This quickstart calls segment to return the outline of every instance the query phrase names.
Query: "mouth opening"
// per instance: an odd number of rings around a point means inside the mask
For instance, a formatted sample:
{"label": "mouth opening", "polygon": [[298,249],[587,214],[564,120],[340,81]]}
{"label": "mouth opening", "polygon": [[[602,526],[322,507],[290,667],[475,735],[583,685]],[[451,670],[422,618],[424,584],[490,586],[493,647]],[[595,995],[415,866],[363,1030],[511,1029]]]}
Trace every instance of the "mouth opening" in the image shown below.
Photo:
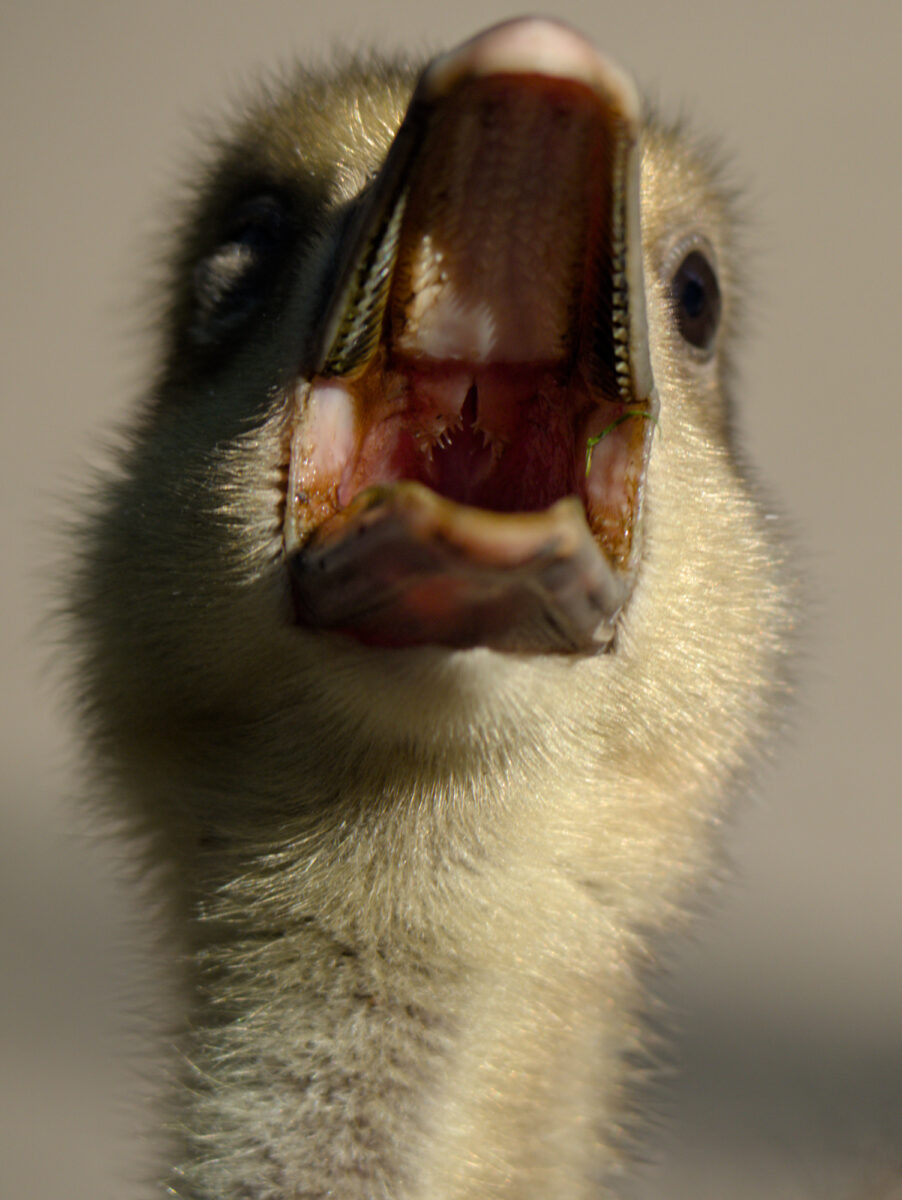
{"label": "mouth opening", "polygon": [[[345,257],[324,327],[321,366],[312,379],[299,384],[299,418],[293,435],[285,545],[298,574],[309,580],[311,562],[350,537],[358,544],[361,511],[370,530],[386,512],[390,526],[402,510],[410,538],[438,538],[435,520],[412,529],[416,487],[434,497],[425,504],[434,515],[440,501],[444,541],[453,525],[462,560],[453,569],[466,575],[468,517],[460,509],[493,514],[499,570],[511,568],[502,543],[513,527],[505,522],[532,520],[533,547],[517,562],[530,591],[529,564],[558,556],[549,539],[560,518],[542,518],[573,496],[599,561],[590,572],[583,535],[564,538],[582,564],[567,588],[588,588],[594,597],[582,632],[567,633],[567,648],[591,641],[600,625],[608,633],[635,571],[642,484],[656,410],[647,350],[643,290],[638,256],[638,115],[634,91],[622,74],[564,26],[538,21],[515,22],[487,33],[437,61],[425,72]],[[494,574],[470,580],[464,607],[487,590],[500,597],[523,587]],[[391,568],[391,587],[376,569],[377,609],[398,603],[403,555]],[[447,575],[446,559],[411,552],[410,586],[425,573]],[[440,628],[424,639],[455,644],[499,643],[476,619],[475,643],[456,641]],[[327,605],[302,600],[303,619],[319,623]],[[570,615],[547,605],[545,625],[568,626]],[[514,636],[514,645],[544,642],[533,633]],[[401,508],[387,499],[393,488],[404,486]],[[372,572],[378,566],[362,550],[358,565]],[[462,625],[473,626],[472,612],[461,615]],[[567,520],[580,520],[570,503]],[[526,624],[536,625],[532,604]]]}

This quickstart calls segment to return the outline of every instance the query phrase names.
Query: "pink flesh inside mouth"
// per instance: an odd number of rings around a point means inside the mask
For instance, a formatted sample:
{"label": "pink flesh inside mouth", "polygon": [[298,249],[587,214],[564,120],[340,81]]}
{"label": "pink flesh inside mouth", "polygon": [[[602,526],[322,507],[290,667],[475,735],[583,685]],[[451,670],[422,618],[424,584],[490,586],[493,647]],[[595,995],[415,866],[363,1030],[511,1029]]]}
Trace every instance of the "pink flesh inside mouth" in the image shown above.
{"label": "pink flesh inside mouth", "polygon": [[[390,288],[385,300],[377,346],[364,361],[305,383],[292,443],[288,517],[299,551],[293,561],[300,620],[383,645],[488,645],[517,650],[598,648],[589,627],[604,624],[603,644],[628,589],[650,432],[651,400],[628,395],[615,369],[612,161],[617,153],[614,118],[586,85],[569,79],[493,75],[465,81],[434,109],[411,174]],[[572,509],[559,507],[564,497],[577,497],[583,517]]]}
{"label": "pink flesh inside mouth", "polygon": [[[594,397],[581,379],[568,379],[560,367],[500,364],[472,368],[458,363],[420,365],[377,373],[378,379],[361,381],[352,389],[338,380],[316,385],[312,392],[306,459],[310,472],[306,498],[325,518],[346,507],[368,487],[406,480],[421,483],[446,499],[499,513],[540,512],[569,494],[581,499],[593,531],[603,539],[612,562],[625,563],[629,553],[645,423],[641,416],[621,421],[624,405]],[[608,428],[611,432],[588,451],[588,439]],[[361,406],[368,416],[360,420]]]}

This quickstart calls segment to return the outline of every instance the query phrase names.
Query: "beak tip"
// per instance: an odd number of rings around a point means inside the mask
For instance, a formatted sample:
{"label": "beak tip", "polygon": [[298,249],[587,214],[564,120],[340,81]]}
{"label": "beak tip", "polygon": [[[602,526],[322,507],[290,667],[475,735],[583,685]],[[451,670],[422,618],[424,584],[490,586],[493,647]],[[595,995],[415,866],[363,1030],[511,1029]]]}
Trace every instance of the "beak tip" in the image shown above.
{"label": "beak tip", "polygon": [[502,74],[524,74],[578,81],[603,94],[609,102],[614,102],[628,126],[638,126],[641,108],[637,89],[631,74],[614,61],[601,54],[590,41],[567,23],[546,18],[524,17],[497,24],[435,59],[423,75],[418,90],[420,97],[425,101],[440,99],[466,78],[477,78]]}

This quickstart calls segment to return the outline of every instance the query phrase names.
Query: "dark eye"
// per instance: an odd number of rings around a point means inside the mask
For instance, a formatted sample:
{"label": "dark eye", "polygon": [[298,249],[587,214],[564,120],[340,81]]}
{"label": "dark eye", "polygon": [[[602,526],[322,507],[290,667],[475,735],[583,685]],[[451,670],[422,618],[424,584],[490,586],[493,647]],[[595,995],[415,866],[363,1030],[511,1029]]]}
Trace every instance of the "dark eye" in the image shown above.
{"label": "dark eye", "polygon": [[682,260],[673,277],[671,284],[671,294],[674,313],[681,336],[692,346],[700,350],[706,351],[712,348],[720,322],[721,310],[721,294],[716,274],[707,256],[701,250],[693,249]]}
{"label": "dark eye", "polygon": [[293,233],[287,203],[277,196],[266,194],[253,197],[238,207],[226,229],[225,237],[213,252],[199,262],[194,271],[195,314],[191,326],[191,335],[198,344],[209,345],[220,341],[224,335],[232,332],[261,308],[285,259]]}

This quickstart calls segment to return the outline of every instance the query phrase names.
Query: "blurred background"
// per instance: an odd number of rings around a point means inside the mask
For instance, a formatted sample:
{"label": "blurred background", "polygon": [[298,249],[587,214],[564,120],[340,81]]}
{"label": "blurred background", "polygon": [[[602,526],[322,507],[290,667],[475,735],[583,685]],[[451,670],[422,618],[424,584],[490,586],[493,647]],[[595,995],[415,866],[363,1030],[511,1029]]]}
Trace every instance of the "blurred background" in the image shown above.
{"label": "blurred background", "polygon": [[[679,953],[663,990],[673,1016],[675,1073],[661,1089],[652,1155],[633,1191],[638,1200],[902,1197],[902,709],[899,617],[902,411],[899,370],[902,299],[902,86],[899,81],[902,7],[880,0],[735,3],[725,0],[572,3],[547,10],[574,23],[628,67],[666,112],[686,114],[728,148],[747,196],[754,295],[741,392],[743,441],[762,481],[790,522],[808,598],[797,706],[778,754],[728,831],[737,875]],[[205,126],[258,73],[300,55],[323,59],[339,44],[431,52],[519,9],[490,1],[334,0],[324,9],[308,0],[157,0],[152,4],[5,0],[0,17],[0,149],[3,154],[0,498],[6,555],[0,630],[0,1195],[5,1200],[100,1200],[143,1195],[142,1053],[135,1013],[154,984],[125,850],[93,832],[80,804],[76,741],[62,696],[59,651],[46,628],[47,596],[64,592],[66,565],[55,547],[56,529],[115,425],[128,414],[148,363],[140,305],[156,232]]]}

